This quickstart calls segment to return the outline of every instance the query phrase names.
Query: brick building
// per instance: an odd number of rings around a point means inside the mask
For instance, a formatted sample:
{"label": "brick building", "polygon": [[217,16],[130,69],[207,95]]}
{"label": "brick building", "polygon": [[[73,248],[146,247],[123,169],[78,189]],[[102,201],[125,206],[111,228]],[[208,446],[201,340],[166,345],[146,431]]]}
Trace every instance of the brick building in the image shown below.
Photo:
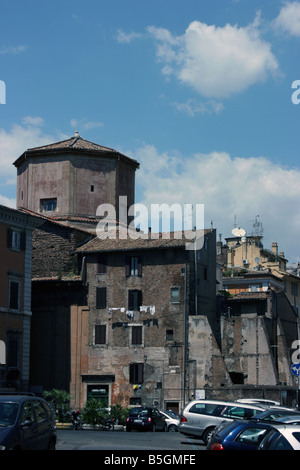
{"label": "brick building", "polygon": [[[215,230],[206,230],[204,247],[196,253],[185,249],[186,238],[176,239],[173,234],[160,234],[159,238],[137,239],[111,239],[101,240],[97,237],[76,250],[85,258],[86,274],[86,281],[88,285],[88,322],[79,321],[80,325],[85,324],[85,332],[77,330],[78,321],[73,323],[74,329],[72,333],[73,343],[78,349],[73,356],[78,358],[81,353],[81,363],[73,364],[74,375],[71,384],[71,394],[76,397],[77,405],[82,406],[90,396],[102,397],[108,405],[120,403],[124,406],[135,405],[158,406],[179,411],[188,397],[190,367],[195,368],[189,357],[189,316],[194,316],[196,310],[204,317],[213,319],[215,312],[216,273],[215,266]],[[203,360],[203,352],[199,350],[195,361]]]}

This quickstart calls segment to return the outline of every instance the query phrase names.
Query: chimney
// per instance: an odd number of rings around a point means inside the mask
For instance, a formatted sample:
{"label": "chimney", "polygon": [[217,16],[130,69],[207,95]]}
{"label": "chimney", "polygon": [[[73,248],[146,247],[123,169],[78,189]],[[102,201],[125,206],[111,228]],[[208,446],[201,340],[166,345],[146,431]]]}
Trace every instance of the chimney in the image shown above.
{"label": "chimney", "polygon": [[277,257],[278,253],[278,246],[277,242],[272,242],[272,253],[274,253]]}

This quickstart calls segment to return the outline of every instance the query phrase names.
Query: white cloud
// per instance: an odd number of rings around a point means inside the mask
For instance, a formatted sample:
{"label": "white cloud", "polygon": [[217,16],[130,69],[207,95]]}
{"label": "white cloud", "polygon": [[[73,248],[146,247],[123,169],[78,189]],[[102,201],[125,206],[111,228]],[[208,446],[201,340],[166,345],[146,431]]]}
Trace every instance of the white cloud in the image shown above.
{"label": "white cloud", "polygon": [[150,209],[151,204],[193,204],[204,204],[206,228],[210,226],[211,219],[218,233],[222,233],[223,238],[231,236],[235,214],[238,222],[249,234],[252,229],[252,222],[258,213],[264,227],[264,244],[265,248],[271,249],[271,242],[278,241],[280,251],[284,251],[290,261],[300,260],[299,238],[300,234],[300,188],[299,184],[300,174],[300,169],[288,169],[274,164],[268,159],[264,157],[254,157],[250,158],[234,157],[225,152],[212,152],[208,154],[200,153],[185,157],[175,152],[167,152],[160,154],[154,146],[145,145],[134,152],[134,157],[141,163],[139,171],[136,176],[137,196],[137,202],[145,204]]}
{"label": "white cloud", "polygon": [[214,25],[208,25],[199,21],[193,21],[182,36],[173,36],[169,30],[152,26],[148,28],[148,32],[154,37],[157,43],[156,54],[159,61],[163,64],[162,73],[168,77],[175,75],[180,82],[193,88],[201,95],[210,98],[223,98],[242,91],[254,84],[266,80],[269,75],[278,72],[278,63],[271,51],[271,45],[261,38],[259,28],[259,14],[253,23],[245,27],[227,24],[223,27],[218,27]]}
{"label": "white cloud", "polygon": [[26,149],[41,145],[45,145],[59,139],[55,139],[55,137],[47,134],[41,130],[40,126],[43,125],[44,120],[40,117],[35,117],[27,116],[22,119],[22,125],[16,124],[8,131],[0,127],[0,165],[1,183],[8,185],[12,184],[12,182],[16,183],[16,169],[13,165],[13,163]]}
{"label": "white cloud", "polygon": [[15,55],[24,52],[27,48],[27,46],[25,45],[21,45],[17,46],[1,46],[0,49],[0,55],[8,54]]}
{"label": "white cloud", "polygon": [[277,18],[274,20],[274,24],[277,29],[289,33],[290,35],[300,37],[300,3],[296,1],[292,2],[289,2],[284,5],[281,10]]}
{"label": "white cloud", "polygon": [[124,31],[120,30],[118,30],[117,33],[117,41],[120,43],[129,43],[138,38],[141,37],[141,34],[135,32],[125,33]]}
{"label": "white cloud", "polygon": [[9,198],[5,196],[1,196],[0,194],[0,204],[5,206],[8,207],[12,208],[16,208],[16,200],[12,198]]}
{"label": "white cloud", "polygon": [[224,109],[224,105],[220,102],[213,100],[209,100],[205,102],[198,102],[194,100],[190,99],[184,103],[173,102],[172,104],[178,111],[183,112],[193,117],[197,114],[202,114],[200,115],[209,114],[219,114]]}
{"label": "white cloud", "polygon": [[73,118],[70,122],[71,126],[75,128],[79,131],[79,135],[80,133],[80,129],[86,130],[98,128],[102,127],[104,125],[103,122],[99,121],[88,121],[87,118],[80,119],[80,120]]}

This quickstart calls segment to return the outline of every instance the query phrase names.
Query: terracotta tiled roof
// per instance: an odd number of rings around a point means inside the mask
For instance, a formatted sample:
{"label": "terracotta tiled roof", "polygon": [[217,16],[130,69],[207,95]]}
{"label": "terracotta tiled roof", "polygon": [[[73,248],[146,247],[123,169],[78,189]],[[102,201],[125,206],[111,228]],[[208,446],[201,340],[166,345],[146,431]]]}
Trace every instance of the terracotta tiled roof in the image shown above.
{"label": "terracotta tiled roof", "polygon": [[[102,238],[96,237],[84,245],[77,249],[77,252],[92,253],[100,252],[121,251],[153,249],[174,248],[185,248],[187,244],[193,242],[190,237],[192,232],[186,237],[184,232],[168,232],[157,234],[152,233],[141,235],[140,238],[134,239],[130,236],[123,233],[120,235],[118,231],[115,238],[105,238],[106,234],[104,232]],[[205,233],[210,232],[210,229],[206,229]],[[197,232],[197,236],[200,237],[199,232]]]}
{"label": "terracotta tiled roof", "polygon": [[36,147],[27,149],[14,163],[15,166],[18,166],[24,158],[28,155],[33,155],[49,153],[72,152],[74,153],[79,152],[96,154],[101,155],[114,156],[126,159],[138,167],[139,163],[135,160],[111,148],[102,146],[93,142],[84,139],[77,134],[74,136],[65,140],[53,143],[43,146]]}
{"label": "terracotta tiled roof", "polygon": [[268,293],[266,292],[240,292],[242,293],[235,294],[231,296],[227,299],[229,302],[236,301],[253,300],[257,301],[258,300],[264,300],[268,298]]}

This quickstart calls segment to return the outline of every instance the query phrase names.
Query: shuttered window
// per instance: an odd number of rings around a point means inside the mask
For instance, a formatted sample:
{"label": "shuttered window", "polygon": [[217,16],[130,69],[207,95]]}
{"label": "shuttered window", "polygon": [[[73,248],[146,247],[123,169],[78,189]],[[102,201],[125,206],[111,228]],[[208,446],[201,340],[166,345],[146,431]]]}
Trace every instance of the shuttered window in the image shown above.
{"label": "shuttered window", "polygon": [[95,325],[95,344],[106,344],[106,325]]}
{"label": "shuttered window", "polygon": [[107,271],[107,264],[106,255],[104,254],[100,254],[102,255],[98,255],[97,260],[96,269],[96,273],[99,274],[105,274]]}
{"label": "shuttered window", "polygon": [[142,384],[144,380],[144,364],[142,363],[134,363],[130,364],[130,383],[133,384]]}
{"label": "shuttered window", "polygon": [[106,308],[106,287],[97,287],[96,290],[96,308],[98,309],[102,309]]}
{"label": "shuttered window", "polygon": [[141,256],[128,256],[126,257],[125,266],[125,273],[126,277],[133,276],[141,276],[142,274],[142,265]]}
{"label": "shuttered window", "polygon": [[141,326],[132,326],[132,345],[142,345],[142,339],[143,327]]}
{"label": "shuttered window", "polygon": [[139,310],[142,305],[142,291],[138,290],[129,290],[128,293],[128,310],[132,311],[137,310]]}

